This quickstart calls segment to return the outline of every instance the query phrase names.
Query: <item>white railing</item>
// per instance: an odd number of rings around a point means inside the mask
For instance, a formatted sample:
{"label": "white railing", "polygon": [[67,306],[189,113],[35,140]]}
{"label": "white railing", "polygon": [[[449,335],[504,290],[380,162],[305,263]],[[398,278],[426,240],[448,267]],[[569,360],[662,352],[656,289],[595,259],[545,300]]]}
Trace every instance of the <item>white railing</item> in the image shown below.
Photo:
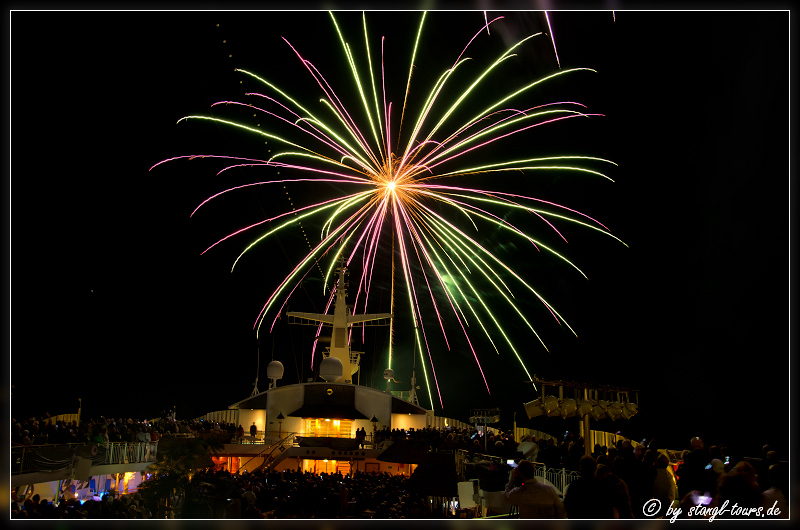
{"label": "white railing", "polygon": [[548,481],[558,490],[559,494],[563,497],[569,484],[580,476],[578,472],[570,470],[554,468],[548,468],[543,465],[539,464],[535,466],[535,476]]}
{"label": "white railing", "polygon": [[157,442],[137,442],[133,443],[119,442],[111,442],[107,443],[99,444],[105,448],[105,459],[104,464],[138,463],[155,461],[157,452]]}
{"label": "white railing", "polygon": [[118,442],[110,442],[94,444],[62,444],[27,446],[17,446],[11,448],[11,474],[16,475],[34,472],[45,471],[51,472],[70,468],[80,459],[90,459],[93,465],[129,464],[152,462],[156,460],[158,442],[138,442],[134,443]]}

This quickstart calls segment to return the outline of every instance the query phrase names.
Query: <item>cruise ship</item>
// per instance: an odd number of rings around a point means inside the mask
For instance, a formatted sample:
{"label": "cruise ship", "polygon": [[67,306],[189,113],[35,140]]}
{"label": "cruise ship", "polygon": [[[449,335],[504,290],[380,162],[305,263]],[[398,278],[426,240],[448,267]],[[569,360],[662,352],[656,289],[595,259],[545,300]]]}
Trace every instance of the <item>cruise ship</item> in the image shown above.
{"label": "cruise ship", "polygon": [[[499,420],[499,410],[474,411],[468,423],[438,416],[418,404],[414,377],[409,392],[391,391],[389,382],[395,380],[392,370],[385,370],[386,391],[356,384],[361,353],[350,350],[348,337],[353,325],[387,325],[393,316],[389,313],[352,315],[346,303],[346,268],[340,261],[332,314],[287,312],[291,323],[330,327],[330,346],[325,347],[319,371],[319,380],[310,379],[304,383],[281,385],[283,366],[278,360],[268,363],[269,389],[258,391],[257,378],[252,394],[221,411],[210,412],[197,420],[242,425],[246,434],[216,450],[212,458],[216,467],[234,473],[251,472],[259,468],[271,471],[298,470],[316,473],[336,473],[375,472],[412,476],[421,466],[424,472],[448,477],[448,487],[430,494],[444,499],[449,509],[474,510],[477,516],[508,513],[511,507],[505,502],[501,491],[484,490],[470,467],[466,451],[430,452],[427,442],[380,440],[374,435],[385,429],[418,430],[431,427],[443,430],[450,428],[473,428],[485,433],[494,431],[491,425]],[[21,501],[37,492],[42,499],[75,498],[82,500],[99,497],[110,489],[122,494],[132,493],[147,475],[147,468],[156,461],[157,442],[12,447],[11,489]],[[577,476],[574,472],[537,466],[538,479],[553,485],[563,495],[568,483]],[[537,415],[532,409],[564,415],[570,401],[543,395],[541,400],[525,404],[530,416]],[[590,443],[613,444],[618,437],[613,434],[590,430]],[[514,425],[514,440],[522,440],[525,435],[553,438],[547,434]],[[525,447],[520,444],[519,453],[524,455]],[[486,455],[485,460],[499,459]],[[359,431],[367,434],[358,438]]]}

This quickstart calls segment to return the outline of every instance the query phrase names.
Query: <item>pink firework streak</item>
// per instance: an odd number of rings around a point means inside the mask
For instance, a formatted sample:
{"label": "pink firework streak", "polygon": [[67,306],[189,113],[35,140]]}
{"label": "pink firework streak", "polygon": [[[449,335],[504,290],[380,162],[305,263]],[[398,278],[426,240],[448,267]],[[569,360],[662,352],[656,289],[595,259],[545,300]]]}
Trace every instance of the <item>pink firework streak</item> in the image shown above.
{"label": "pink firework streak", "polygon": [[[529,141],[525,149],[502,150],[512,136],[536,139],[536,133],[562,123],[561,127],[603,117],[575,100],[540,101],[539,89],[558,78],[592,75],[590,68],[559,69],[535,79],[507,80],[499,91],[491,79],[502,70],[518,71],[525,47],[547,45],[540,34],[525,36],[484,65],[466,55],[494,37],[489,25],[505,23],[482,14],[464,45],[455,46],[454,60],[441,71],[431,71],[416,63],[425,15],[416,29],[407,82],[395,92],[390,84],[390,36],[370,38],[365,16],[362,46],[350,46],[331,13],[354,84],[336,88],[298,47],[281,38],[304,68],[320,97],[309,105],[275,83],[245,69],[236,70],[260,88],[244,92],[253,101],[220,101],[213,106],[250,109],[258,116],[252,122],[209,115],[188,116],[179,121],[208,122],[278,143],[283,149],[271,156],[189,155],[174,157],[154,165],[151,171],[169,161],[200,159],[225,164],[216,174],[224,179],[231,169],[248,167],[255,171],[285,170],[289,178],[262,177],[259,181],[227,187],[202,202],[191,214],[196,216],[209,202],[254,186],[293,185],[306,203],[236,229],[204,250],[231,245],[246,235],[254,234],[234,262],[232,268],[253,248],[308,221],[319,227],[319,241],[298,256],[292,269],[267,298],[253,325],[258,333],[267,314],[274,314],[272,325],[311,268],[344,255],[348,267],[361,266],[353,308],[365,314],[376,296],[372,287],[381,280],[379,258],[389,253],[393,272],[397,263],[402,281],[391,284],[409,304],[408,323],[412,325],[431,408],[435,400],[444,409],[444,397],[436,367],[449,349],[460,348],[451,335],[461,336],[487,391],[491,391],[484,364],[490,360],[475,341],[479,335],[499,354],[513,355],[531,380],[524,357],[508,333],[509,326],[526,327],[547,349],[520,299],[538,300],[557,323],[575,332],[553,306],[534,288],[533,281],[514,269],[496,250],[503,241],[481,241],[481,229],[532,245],[533,254],[548,253],[583,275],[576,265],[537,235],[540,227],[557,235],[556,242],[567,242],[559,226],[577,225],[620,241],[603,224],[586,214],[522,192],[520,183],[558,174],[575,174],[612,180],[604,170],[617,165],[603,158],[567,152],[563,154],[537,152],[537,142]],[[475,181],[491,175],[491,189],[474,186]],[[496,314],[507,313],[517,324],[497,321]],[[552,47],[558,57],[548,15],[545,11]],[[443,342],[445,352],[437,351],[434,340]],[[469,176],[469,186],[457,182]],[[403,103],[393,108],[392,97]],[[264,118],[273,124],[262,129]],[[331,291],[326,312],[334,299]]]}

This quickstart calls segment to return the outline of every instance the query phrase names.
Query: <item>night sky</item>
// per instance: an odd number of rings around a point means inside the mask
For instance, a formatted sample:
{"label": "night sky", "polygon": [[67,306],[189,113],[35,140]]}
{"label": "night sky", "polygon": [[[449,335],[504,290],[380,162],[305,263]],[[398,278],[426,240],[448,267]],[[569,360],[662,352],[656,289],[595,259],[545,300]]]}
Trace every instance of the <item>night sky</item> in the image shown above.
{"label": "night sky", "polygon": [[[12,12],[10,86],[11,137],[11,414],[15,417],[76,412],[81,397],[84,417],[154,417],[175,406],[179,418],[192,418],[227,406],[251,395],[260,350],[259,390],[267,390],[266,364],[274,358],[285,365],[284,385],[311,378],[310,353],[314,327],[289,326],[284,317],[257,342],[252,326],[263,303],[307,247],[299,229],[270,240],[229,273],[232,262],[250,240],[246,236],[199,254],[223,235],[261,219],[332,192],[317,185],[246,190],[229,195],[188,217],[201,201],[229,186],[274,177],[274,169],[247,168],[218,176],[219,163],[206,160],[176,161],[148,170],[165,158],[191,154],[260,156],[279,145],[208,123],[176,121],[189,114],[208,114],[216,100],[244,100],[243,92],[257,86],[232,70],[239,67],[263,76],[314,105],[321,95],[282,36],[327,76],[335,88],[348,84],[341,47],[327,12]],[[494,149],[507,160],[526,148],[533,156],[564,153],[598,156],[618,163],[607,172],[614,182],[577,175],[516,176],[515,188],[566,205],[600,220],[629,247],[587,230],[565,229],[570,244],[559,247],[590,279],[526,247],[507,248],[509,263],[525,272],[578,333],[577,339],[529,300],[521,301],[550,349],[547,353],[530,333],[509,325],[531,372],[545,378],[626,386],[640,390],[640,413],[632,421],[601,422],[594,427],[640,438],[656,436],[677,449],[697,434],[709,442],[758,448],[768,442],[788,452],[789,347],[788,12],[602,12],[550,12],[561,68],[590,67],[598,73],[574,75],[531,97],[531,105],[554,99],[577,100],[605,116],[542,129]],[[488,394],[471,357],[455,339],[452,352],[436,351],[445,410],[436,403],[436,413],[465,421],[473,407],[501,407],[504,427],[512,422],[560,434],[578,421],[527,421],[521,404],[538,397],[510,352],[481,352],[491,390]],[[425,91],[483,25],[483,12],[432,12],[426,21],[412,90]],[[371,40],[386,35],[387,71],[395,86],[394,113],[401,103],[419,12],[369,14]],[[489,18],[505,16],[466,53],[477,60],[497,57],[506,39],[547,30],[543,12],[489,12]],[[550,39],[540,35],[499,79],[496,90],[558,70]],[[377,327],[353,348],[363,352],[361,382],[382,389],[388,333]],[[325,302],[320,273],[313,269],[282,311],[323,312]],[[411,368],[410,343],[401,328],[408,313],[398,312],[396,347],[405,354],[393,362],[396,379],[407,386]],[[360,12],[337,15],[348,41],[362,51]],[[371,312],[388,311],[388,288],[379,284]],[[262,130],[286,130],[261,116]],[[236,109],[216,107],[216,116],[232,116]],[[319,234],[309,224],[306,234],[313,241]]]}

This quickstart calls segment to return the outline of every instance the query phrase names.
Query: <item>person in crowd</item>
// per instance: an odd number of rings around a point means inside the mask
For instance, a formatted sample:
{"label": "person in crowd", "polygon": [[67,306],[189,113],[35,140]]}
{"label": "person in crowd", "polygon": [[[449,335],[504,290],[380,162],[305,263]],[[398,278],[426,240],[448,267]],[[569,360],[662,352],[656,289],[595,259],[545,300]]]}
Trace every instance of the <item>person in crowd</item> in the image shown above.
{"label": "person in crowd", "polygon": [[563,504],[553,486],[539,482],[535,479],[534,466],[530,461],[522,460],[512,471],[504,493],[506,499],[509,503],[518,507],[519,511],[519,517],[523,519],[565,519],[567,514]]}
{"label": "person in crowd", "polygon": [[616,519],[629,519],[633,518],[627,485],[613,473],[613,467],[610,465],[598,464],[596,470],[595,475],[599,488],[601,494],[602,502],[606,510],[611,512],[610,517]]}
{"label": "person in crowd", "polygon": [[655,467],[655,462],[660,453],[653,449],[646,449],[642,457],[635,470],[633,482],[629,486],[632,509],[635,517],[639,517],[639,514],[643,514],[643,509],[645,502],[654,497],[654,482],[656,477],[657,471]]}
{"label": "person in crowd", "polygon": [[608,519],[614,515],[610,505],[605,502],[601,490],[600,484],[595,476],[597,465],[595,459],[588,455],[584,455],[580,460],[578,466],[579,478],[570,483],[566,490],[564,498],[564,505],[569,519]]}
{"label": "person in crowd", "polygon": [[[779,462],[771,465],[768,471],[770,487],[762,493],[763,500],[762,504],[766,517],[786,519],[789,517],[789,503],[788,499],[789,491],[789,474],[788,465],[784,463]],[[773,513],[767,513],[771,508]]]}
{"label": "person in crowd", "polygon": [[679,478],[678,483],[679,496],[682,498],[692,491],[705,491],[704,486],[704,474],[706,466],[710,463],[710,457],[701,438],[695,437],[690,440],[690,448],[688,452],[684,452],[683,462],[680,466],[677,473]]}
{"label": "person in crowd", "polygon": [[662,453],[658,453],[653,466],[655,469],[655,475],[653,479],[652,492],[652,498],[659,500],[661,509],[660,510],[659,516],[664,517],[669,507],[673,506],[678,494],[678,487],[672,475],[668,470],[669,460],[667,456]]}
{"label": "person in crowd", "polygon": [[710,506],[720,508],[725,507],[729,510],[716,516],[721,519],[726,518],[751,517],[742,513],[734,514],[730,510],[735,505],[742,509],[757,508],[762,505],[763,499],[758,485],[756,472],[753,466],[745,461],[737,463],[731,471],[720,476],[716,496]]}

